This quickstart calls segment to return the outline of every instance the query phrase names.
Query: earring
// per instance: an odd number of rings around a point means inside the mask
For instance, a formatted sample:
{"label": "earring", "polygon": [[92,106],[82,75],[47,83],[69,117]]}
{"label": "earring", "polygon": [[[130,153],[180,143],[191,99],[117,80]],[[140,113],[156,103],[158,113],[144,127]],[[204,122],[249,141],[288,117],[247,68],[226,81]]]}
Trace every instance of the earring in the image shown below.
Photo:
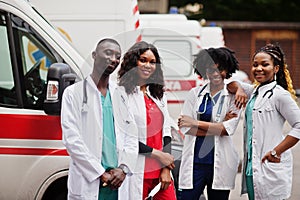
{"label": "earring", "polygon": [[274,77],[275,82],[277,78],[276,73],[275,72]]}

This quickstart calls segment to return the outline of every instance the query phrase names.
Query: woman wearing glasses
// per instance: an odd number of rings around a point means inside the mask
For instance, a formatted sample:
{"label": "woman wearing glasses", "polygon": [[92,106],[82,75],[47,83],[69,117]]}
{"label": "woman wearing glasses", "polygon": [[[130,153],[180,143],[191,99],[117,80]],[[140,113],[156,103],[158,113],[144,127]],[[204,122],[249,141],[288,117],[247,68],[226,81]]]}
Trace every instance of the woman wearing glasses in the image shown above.
{"label": "woman wearing glasses", "polygon": [[207,80],[207,84],[191,89],[183,105],[182,114],[178,120],[178,124],[185,136],[182,158],[179,175],[179,188],[181,191],[179,194],[181,200],[189,199],[198,200],[205,187],[207,187],[207,196],[209,200],[217,199],[219,200],[228,199],[230,191],[235,185],[235,179],[239,163],[239,158],[234,146],[231,138],[237,127],[239,120],[240,110],[234,105],[235,95],[228,92],[227,85],[223,80],[230,78],[232,74],[238,69],[238,62],[234,55],[234,52],[227,48],[210,48],[201,50],[196,56],[194,61],[195,73]]}

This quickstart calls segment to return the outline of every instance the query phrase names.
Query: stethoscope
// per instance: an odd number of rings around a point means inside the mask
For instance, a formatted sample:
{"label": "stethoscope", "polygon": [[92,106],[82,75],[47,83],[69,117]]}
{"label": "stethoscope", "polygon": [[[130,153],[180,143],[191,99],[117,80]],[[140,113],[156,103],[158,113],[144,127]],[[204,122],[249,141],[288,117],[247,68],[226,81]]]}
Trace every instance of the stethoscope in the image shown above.
{"label": "stethoscope", "polygon": [[[225,95],[222,95],[221,98],[218,108],[215,120],[215,122],[220,122],[220,118],[223,107]],[[204,114],[205,113],[207,108],[207,104],[209,97],[208,98],[209,93],[206,93],[203,98],[205,98],[204,107],[202,111],[197,111],[197,118],[198,120],[198,115]],[[198,96],[199,98],[202,92],[206,87],[208,85],[205,85],[200,91],[198,94]]]}
{"label": "stethoscope", "polygon": [[[274,88],[278,85],[276,83],[272,88],[266,91],[265,92],[262,97],[263,98],[265,98],[269,92],[268,100],[269,99],[273,96],[273,92]],[[254,96],[257,96],[258,95],[258,91],[259,87],[260,87],[263,85],[259,85],[254,93]]]}
{"label": "stethoscope", "polygon": [[[83,95],[82,108],[82,112],[87,112],[88,110],[88,105],[87,103],[88,99],[86,86],[87,84],[87,78],[85,78],[83,82]],[[164,101],[160,101],[160,104],[163,108],[165,105]],[[123,96],[121,96],[123,102],[125,102],[125,100]],[[157,104],[159,103],[157,102],[156,102]]]}
{"label": "stethoscope", "polygon": [[268,99],[271,99],[269,98],[273,96],[273,92],[274,88],[278,85],[276,83],[272,88],[266,91],[262,97],[264,98],[268,93],[270,93],[268,97]]}
{"label": "stethoscope", "polygon": [[83,95],[82,108],[82,112],[87,112],[88,110],[88,106],[87,101],[88,99],[86,86],[87,84],[87,78],[85,78],[83,82]]}

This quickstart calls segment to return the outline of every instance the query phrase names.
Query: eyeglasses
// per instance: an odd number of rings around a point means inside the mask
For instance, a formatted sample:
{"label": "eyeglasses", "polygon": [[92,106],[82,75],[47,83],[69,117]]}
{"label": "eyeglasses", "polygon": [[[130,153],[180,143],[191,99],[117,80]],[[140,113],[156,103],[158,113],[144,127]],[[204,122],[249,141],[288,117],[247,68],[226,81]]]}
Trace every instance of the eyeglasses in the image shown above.
{"label": "eyeglasses", "polygon": [[222,68],[207,68],[206,71],[207,73],[212,74],[216,72],[219,73],[225,70]]}

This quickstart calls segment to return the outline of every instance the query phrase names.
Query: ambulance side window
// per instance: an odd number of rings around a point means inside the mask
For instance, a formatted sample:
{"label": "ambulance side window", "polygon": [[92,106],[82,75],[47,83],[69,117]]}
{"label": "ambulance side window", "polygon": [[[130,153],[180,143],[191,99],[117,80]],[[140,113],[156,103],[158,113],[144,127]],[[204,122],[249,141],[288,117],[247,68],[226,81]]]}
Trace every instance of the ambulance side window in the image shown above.
{"label": "ambulance side window", "polygon": [[[33,28],[29,24],[19,17],[15,15],[7,13],[2,14],[0,27],[0,38],[1,36],[0,49],[1,70],[0,77],[0,89],[1,93],[0,98],[0,103],[8,106],[9,107],[16,107],[32,109],[43,110],[43,104],[45,97],[47,75],[49,66],[53,63],[58,62],[64,62],[61,58]],[[5,91],[3,94],[2,90]]]}
{"label": "ambulance side window", "polygon": [[16,49],[18,49],[21,56],[18,57],[18,64],[23,67],[18,69],[24,73],[20,73],[20,78],[24,84],[24,92],[23,90],[24,98],[23,102],[25,108],[42,109],[43,103],[45,97],[46,81],[48,69],[52,63],[57,62],[55,57],[44,41],[40,37],[36,31],[26,22],[20,18],[14,15],[11,15],[13,30],[15,36],[14,38]]}
{"label": "ambulance side window", "polygon": [[167,77],[185,77],[189,76],[193,73],[192,62],[192,47],[191,43],[187,40],[173,40],[165,41],[161,40],[157,40],[153,43],[158,49],[160,52],[160,54],[163,59],[163,64],[164,75]]}
{"label": "ambulance side window", "polygon": [[3,13],[0,13],[0,18],[1,16],[0,23],[0,74],[0,102],[1,104],[10,105],[17,105],[17,102],[16,93],[11,90],[15,87],[14,83],[11,60],[10,50],[8,40],[8,36],[5,17]]}

